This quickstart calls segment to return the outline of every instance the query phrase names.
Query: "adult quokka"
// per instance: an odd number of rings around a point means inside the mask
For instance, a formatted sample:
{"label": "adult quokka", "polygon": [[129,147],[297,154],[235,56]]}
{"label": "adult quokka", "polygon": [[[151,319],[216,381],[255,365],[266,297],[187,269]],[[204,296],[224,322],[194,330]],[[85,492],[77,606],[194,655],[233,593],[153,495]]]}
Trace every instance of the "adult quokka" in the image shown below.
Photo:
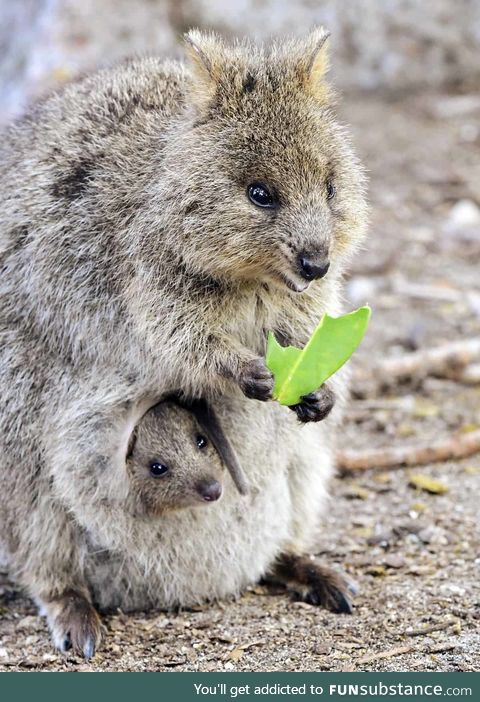
{"label": "adult quokka", "polygon": [[[47,612],[51,628],[65,628],[70,617],[88,617],[90,594],[83,563],[77,559],[78,524],[113,551],[122,544],[121,528],[105,530],[96,497],[113,489],[112,466],[122,465],[134,425],[149,407],[178,387],[189,397],[213,398],[235,435],[240,462],[266,494],[259,500],[252,495],[241,516],[249,521],[236,550],[223,528],[238,529],[238,496],[222,501],[223,525],[217,524],[216,563],[208,555],[194,577],[181,563],[170,578],[148,565],[145,537],[142,577],[157,585],[156,607],[233,593],[266,572],[281,550],[302,551],[313,532],[329,467],[334,418],[301,433],[286,409],[245,399],[269,400],[273,380],[263,361],[266,333],[270,328],[288,343],[303,344],[323,312],[338,313],[344,266],[363,237],[366,221],[362,171],[333,112],[331,92],[326,82],[326,33],[319,29],[305,39],[258,48],[245,44],[229,46],[215,36],[191,32],[187,38],[188,65],[149,59],[130,61],[72,84],[33,108],[2,137],[0,149],[0,353],[1,531],[14,575]],[[323,387],[293,408],[302,421],[323,419],[333,405],[332,388]],[[178,520],[179,533],[163,544],[163,558],[172,559],[183,543],[201,550],[193,524]],[[128,599],[136,565],[111,593],[112,600]],[[343,385],[340,375],[331,384],[341,398]],[[23,504],[25,521],[18,525],[18,502]],[[271,439],[280,426],[279,444],[274,451]],[[295,468],[285,483],[285,476],[293,455]],[[270,506],[282,511],[280,528]],[[67,613],[56,605],[68,598]]]}

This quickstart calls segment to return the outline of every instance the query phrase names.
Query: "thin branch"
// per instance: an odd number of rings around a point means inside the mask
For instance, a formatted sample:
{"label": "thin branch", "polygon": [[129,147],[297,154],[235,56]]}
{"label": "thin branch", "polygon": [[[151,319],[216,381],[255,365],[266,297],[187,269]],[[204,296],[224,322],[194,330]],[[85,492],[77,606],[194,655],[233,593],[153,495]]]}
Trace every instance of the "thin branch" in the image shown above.
{"label": "thin branch", "polygon": [[445,372],[445,377],[454,381],[469,385],[480,385],[480,363],[472,363],[461,368],[454,368]]}
{"label": "thin branch", "polygon": [[451,627],[455,625],[458,620],[450,620],[440,623],[436,623],[423,628],[414,629],[405,631],[404,634],[406,636],[413,637],[427,635],[434,632],[442,631]]}
{"label": "thin branch", "polygon": [[372,468],[391,468],[399,466],[412,466],[463,458],[480,452],[480,430],[454,435],[436,443],[427,445],[402,445],[361,451],[349,450],[337,452],[337,464],[341,471],[346,472],[362,471]]}
{"label": "thin branch", "polygon": [[414,646],[401,646],[389,650],[363,656],[353,661],[356,665],[360,664],[364,664],[374,662],[378,660],[387,659],[397,656],[402,655],[413,652],[417,650]]}
{"label": "thin branch", "polygon": [[390,384],[403,378],[431,375],[439,375],[464,367],[473,362],[480,360],[480,336],[469,339],[450,343],[436,348],[418,351],[395,358],[385,360],[379,363],[373,368],[364,369],[358,368],[354,371],[354,382],[373,381],[379,384],[385,383]]}

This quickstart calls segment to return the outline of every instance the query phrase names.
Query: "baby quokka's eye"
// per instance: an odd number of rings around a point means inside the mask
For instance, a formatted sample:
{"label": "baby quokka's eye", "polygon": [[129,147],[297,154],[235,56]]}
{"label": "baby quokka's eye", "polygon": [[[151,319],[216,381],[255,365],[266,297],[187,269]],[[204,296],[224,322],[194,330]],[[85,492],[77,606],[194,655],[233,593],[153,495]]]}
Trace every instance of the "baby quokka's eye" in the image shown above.
{"label": "baby quokka's eye", "polygon": [[156,461],[151,462],[149,467],[150,473],[153,477],[158,478],[163,476],[169,471],[169,467],[166,465]]}
{"label": "baby quokka's eye", "polygon": [[327,200],[332,200],[336,193],[336,188],[332,180],[329,178],[326,182],[326,192]]}
{"label": "baby quokka's eye", "polygon": [[278,206],[278,201],[266,185],[260,182],[253,182],[247,186],[247,194],[250,201],[256,206],[262,208],[273,209]]}
{"label": "baby quokka's eye", "polygon": [[208,441],[205,436],[201,435],[197,435],[196,440],[196,444],[199,449],[203,449],[208,445]]}

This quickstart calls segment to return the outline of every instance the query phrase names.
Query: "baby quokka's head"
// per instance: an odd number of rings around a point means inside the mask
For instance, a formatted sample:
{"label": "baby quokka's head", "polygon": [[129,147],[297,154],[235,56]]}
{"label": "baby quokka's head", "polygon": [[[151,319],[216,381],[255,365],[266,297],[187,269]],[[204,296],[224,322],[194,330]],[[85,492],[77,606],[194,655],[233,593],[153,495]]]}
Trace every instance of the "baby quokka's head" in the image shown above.
{"label": "baby quokka's head", "polygon": [[166,154],[172,199],[182,220],[181,254],[188,267],[218,278],[271,283],[299,294],[326,276],[338,276],[346,260],[363,237],[366,221],[363,171],[353,153],[344,130],[338,123],[332,108],[332,92],[326,81],[328,33],[319,28],[303,40],[287,40],[262,48],[240,43],[230,46],[218,37],[194,31],[187,36],[189,67],[184,130],[166,147]]}
{"label": "baby quokka's head", "polygon": [[151,408],[140,421],[133,436],[127,461],[127,471],[130,484],[129,496],[132,509],[136,515],[161,516],[164,512],[195,506],[208,505],[219,500],[223,493],[222,479],[223,465],[219,455],[193,413],[171,401],[165,401]]}

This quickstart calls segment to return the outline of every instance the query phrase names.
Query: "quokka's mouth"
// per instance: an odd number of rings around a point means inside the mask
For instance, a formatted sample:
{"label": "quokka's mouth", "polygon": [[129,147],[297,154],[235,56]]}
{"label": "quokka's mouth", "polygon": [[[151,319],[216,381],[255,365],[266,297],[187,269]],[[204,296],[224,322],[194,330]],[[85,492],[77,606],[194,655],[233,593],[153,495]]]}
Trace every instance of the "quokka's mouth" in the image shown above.
{"label": "quokka's mouth", "polygon": [[290,268],[290,261],[284,261],[279,265],[272,265],[269,269],[267,273],[269,279],[276,284],[277,288],[280,284],[283,291],[286,287],[291,291],[297,294],[299,294],[307,290],[311,281],[305,279],[300,276],[294,268]]}
{"label": "quokka's mouth", "polygon": [[282,274],[281,278],[285,285],[292,291],[296,293],[301,293],[305,291],[309,286],[309,281],[303,280],[299,278],[295,277],[295,278]]}

